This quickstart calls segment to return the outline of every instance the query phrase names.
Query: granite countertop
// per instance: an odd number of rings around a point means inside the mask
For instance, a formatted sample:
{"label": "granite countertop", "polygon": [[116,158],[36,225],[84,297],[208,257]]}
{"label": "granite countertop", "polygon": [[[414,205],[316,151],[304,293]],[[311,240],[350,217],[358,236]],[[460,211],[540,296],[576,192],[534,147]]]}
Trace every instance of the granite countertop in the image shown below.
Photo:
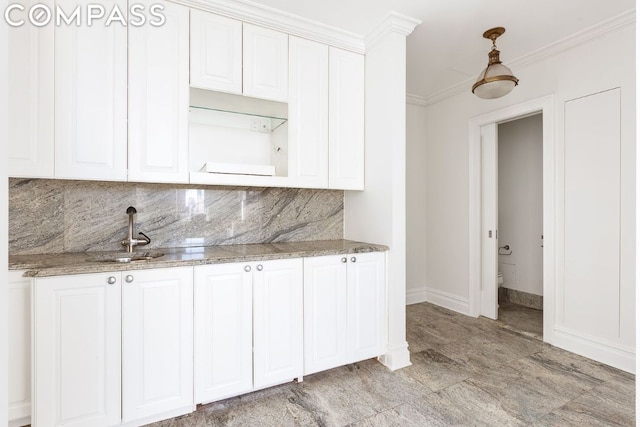
{"label": "granite countertop", "polygon": [[386,251],[388,246],[345,240],[327,240],[323,241],[290,242],[259,244],[224,245],[207,247],[145,249],[143,246],[136,251],[142,254],[146,252],[165,253],[160,257],[142,261],[135,261],[126,263],[101,261],[100,259],[109,258],[115,252],[90,252],[20,255],[9,255],[9,270],[26,270],[24,277],[40,277],[75,274],[133,270],[157,268],[201,265],[221,263],[261,261],[276,259]]}

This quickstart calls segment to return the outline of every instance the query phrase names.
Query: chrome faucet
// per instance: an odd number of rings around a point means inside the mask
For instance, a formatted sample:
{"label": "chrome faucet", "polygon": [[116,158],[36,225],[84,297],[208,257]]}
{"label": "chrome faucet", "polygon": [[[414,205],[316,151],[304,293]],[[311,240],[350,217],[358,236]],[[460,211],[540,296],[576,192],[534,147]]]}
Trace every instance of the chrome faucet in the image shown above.
{"label": "chrome faucet", "polygon": [[129,253],[133,252],[134,247],[137,246],[146,245],[150,243],[151,239],[143,233],[139,231],[139,235],[143,238],[133,238],[134,219],[134,215],[138,212],[134,207],[130,206],[126,212],[129,216],[128,223],[128,233],[127,238],[121,241],[121,244],[126,247],[126,251]]}

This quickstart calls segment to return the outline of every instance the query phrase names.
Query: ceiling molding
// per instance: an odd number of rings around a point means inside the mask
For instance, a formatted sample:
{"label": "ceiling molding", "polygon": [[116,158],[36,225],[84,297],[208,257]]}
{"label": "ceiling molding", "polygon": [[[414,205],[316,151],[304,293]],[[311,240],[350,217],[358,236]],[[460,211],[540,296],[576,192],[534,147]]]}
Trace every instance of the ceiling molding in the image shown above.
{"label": "ceiling molding", "polygon": [[168,0],[193,8],[208,11],[213,13],[289,34],[312,40],[361,54],[365,54],[365,45],[363,36],[283,11],[246,0]]}
{"label": "ceiling molding", "polygon": [[[635,11],[632,9],[565,38],[510,61],[508,65],[511,69],[514,69],[536,63],[546,58],[560,53],[596,38],[602,37],[602,36],[636,22]],[[471,78],[432,94],[424,98],[427,106],[433,104],[468,90],[470,91],[472,86],[476,79]]]}
{"label": "ceiling molding", "polygon": [[427,100],[426,98],[419,95],[407,93],[406,96],[406,103],[409,104],[420,106],[426,106],[427,104]]}
{"label": "ceiling molding", "polygon": [[398,33],[402,35],[407,36],[412,33],[416,26],[420,25],[422,21],[399,13],[394,11],[389,11],[387,14],[365,38],[365,46],[368,47],[377,43],[384,37],[390,33]]}

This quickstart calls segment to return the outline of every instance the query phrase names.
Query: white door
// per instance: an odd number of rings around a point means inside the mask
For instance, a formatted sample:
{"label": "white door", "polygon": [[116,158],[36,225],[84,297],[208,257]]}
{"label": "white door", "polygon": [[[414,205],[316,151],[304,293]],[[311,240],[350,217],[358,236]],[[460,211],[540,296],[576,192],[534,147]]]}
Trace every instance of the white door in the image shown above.
{"label": "white door", "polygon": [[288,143],[289,155],[289,176],[296,187],[327,188],[328,184],[328,47],[322,44],[291,36],[290,41],[290,85],[289,110],[289,139]]}
{"label": "white door", "polygon": [[347,364],[347,256],[333,255],[330,256],[304,258],[304,374],[306,375]]}
{"label": "white door", "polygon": [[[189,179],[187,167],[188,147],[189,69],[189,9],[185,6],[169,2],[163,3],[166,22],[161,26],[146,25],[129,27],[129,134],[128,153],[129,181],[188,183]],[[146,0],[139,2],[149,8],[154,1]]]}
{"label": "white door", "polygon": [[252,277],[251,266],[242,263],[218,264],[194,267],[194,289],[195,319],[194,327],[195,369],[195,403],[206,403],[251,391],[253,386],[252,319]]}
{"label": "white door", "polygon": [[[54,71],[54,26],[36,27],[27,23],[19,27],[11,28],[8,32],[9,57],[7,63],[9,76],[8,95],[9,102],[8,117],[8,176],[15,177],[54,178],[54,87],[53,83]],[[48,4],[45,2],[33,0],[21,3],[27,9],[34,3]]]}
{"label": "white door", "polygon": [[242,94],[242,22],[203,11],[192,9],[190,14],[190,82],[191,87],[213,90],[238,94]]}
{"label": "white door", "polygon": [[[127,28],[117,23],[106,26],[103,21],[97,21],[90,25],[65,25],[55,26],[55,178],[126,181],[127,177]],[[106,0],[100,4],[110,11],[116,6],[122,11],[127,10],[127,2],[123,0]],[[73,11],[79,3],[75,0],[58,0],[56,4],[66,11]]]}
{"label": "white door", "polygon": [[131,271],[123,273],[122,318],[123,325],[122,342],[122,414],[123,422],[140,420],[170,411],[174,417],[178,412],[187,413],[193,410],[193,267],[173,268]]}
{"label": "white door", "polygon": [[34,355],[33,426],[78,426],[95,427],[121,424],[121,321],[120,302],[121,292],[120,273],[100,273],[94,274],[37,278],[33,286],[34,308]]}
{"label": "white door", "polygon": [[386,352],[386,301],[385,252],[372,252],[361,254],[347,254],[348,262],[347,275],[348,297],[347,301],[348,319],[348,362],[350,363],[382,355]]}
{"label": "white door", "polygon": [[31,291],[31,283],[30,278],[21,277],[24,271],[9,271],[8,278],[8,331],[9,335],[8,346],[9,350],[8,355],[8,381],[9,388],[8,421],[21,422],[20,425],[30,424],[31,410]]}
{"label": "white door", "polygon": [[364,56],[362,55],[330,47],[329,52],[329,189],[364,190],[364,156],[365,152],[364,135]]}
{"label": "white door", "polygon": [[283,102],[287,102],[288,96],[288,34],[249,24],[243,22],[243,95]]}
{"label": "white door", "polygon": [[497,124],[493,123],[481,127],[482,185],[482,256],[481,305],[480,315],[496,320],[498,315],[497,284],[498,216],[498,204],[497,131]]}
{"label": "white door", "polygon": [[303,373],[303,343],[302,339],[303,327],[303,260],[298,258],[268,261],[254,264],[253,302],[254,314],[253,324],[254,328],[254,388],[259,389],[301,378]]}

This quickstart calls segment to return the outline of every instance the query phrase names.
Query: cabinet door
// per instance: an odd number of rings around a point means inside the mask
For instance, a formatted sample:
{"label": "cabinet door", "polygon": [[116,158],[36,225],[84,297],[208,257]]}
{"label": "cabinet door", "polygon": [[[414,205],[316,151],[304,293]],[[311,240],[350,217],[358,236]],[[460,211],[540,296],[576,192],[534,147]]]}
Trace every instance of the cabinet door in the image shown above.
{"label": "cabinet door", "polygon": [[[36,27],[28,23],[18,27],[11,28],[8,32],[9,58],[7,62],[9,76],[8,95],[9,102],[8,115],[8,140],[12,143],[7,144],[8,156],[8,177],[54,178],[54,113],[53,109],[54,95],[53,79],[54,73],[54,60],[53,25],[42,27]],[[52,2],[42,2],[34,0],[21,3],[28,10],[31,4],[39,3],[51,6]]]}
{"label": "cabinet door", "polygon": [[302,259],[287,259],[283,260],[267,261],[255,264],[255,269],[253,289],[254,326],[254,388],[259,389],[301,378],[303,371],[303,356],[302,327],[303,317],[302,307],[303,301],[303,271]]}
{"label": "cabinet door", "polygon": [[289,111],[289,175],[293,184],[301,187],[324,188],[328,187],[328,46],[318,43],[290,36],[290,88]]}
{"label": "cabinet door", "polygon": [[123,273],[122,320],[123,324],[122,353],[122,375],[123,381],[122,400],[123,422],[130,422],[134,420],[152,420],[155,416],[166,413],[175,416],[180,413],[192,412],[193,406],[193,267],[175,268],[132,271]]}
{"label": "cabinet door", "polygon": [[242,22],[203,11],[192,9],[190,13],[190,83],[191,87],[241,94],[242,90]]}
{"label": "cabinet door", "polygon": [[343,365],[347,363],[347,271],[346,256],[309,257],[304,259],[304,371],[305,375]]}
{"label": "cabinet door", "polygon": [[247,96],[286,102],[288,97],[288,35],[283,33],[249,24],[243,22],[243,94]]}
{"label": "cabinet door", "polygon": [[252,329],[252,273],[245,271],[246,264],[232,264],[200,266],[194,268],[194,290],[195,312],[194,337],[195,357],[195,403],[205,403],[251,391],[253,384]]}
{"label": "cabinet door", "polygon": [[[169,2],[163,3],[166,22],[161,26],[146,25],[129,27],[129,144],[128,149],[129,171],[129,181],[164,182],[187,183],[189,81],[189,9],[185,6]],[[140,3],[148,8],[154,2],[147,0]]]}
{"label": "cabinet door", "polygon": [[329,52],[329,189],[364,190],[364,184],[364,56],[336,48],[330,47]]}
{"label": "cabinet door", "polygon": [[386,303],[386,275],[385,271],[386,255],[382,251],[362,254],[354,254],[348,255],[347,279],[348,283],[348,334],[349,349],[348,359],[349,363],[379,356],[385,353],[386,339],[385,307]]}
{"label": "cabinet door", "polygon": [[[55,25],[55,178],[109,180],[125,181],[127,177],[127,28],[117,23],[106,26],[101,20],[90,25]],[[110,11],[117,5],[121,11],[127,10],[127,2],[123,0],[106,0],[100,4]],[[75,0],[60,0],[56,3],[65,11],[72,11],[79,3]]]}
{"label": "cabinet door", "polygon": [[120,274],[100,273],[35,279],[33,288],[34,306],[34,361],[34,391],[33,426],[79,426],[94,427],[120,424],[121,388],[121,322],[120,301],[121,293]]}
{"label": "cabinet door", "polygon": [[8,277],[9,281],[8,296],[8,332],[9,336],[8,345],[9,350],[8,359],[8,379],[9,389],[8,420],[24,425],[30,424],[31,410],[31,304],[30,279],[22,277],[23,271],[10,271]]}

